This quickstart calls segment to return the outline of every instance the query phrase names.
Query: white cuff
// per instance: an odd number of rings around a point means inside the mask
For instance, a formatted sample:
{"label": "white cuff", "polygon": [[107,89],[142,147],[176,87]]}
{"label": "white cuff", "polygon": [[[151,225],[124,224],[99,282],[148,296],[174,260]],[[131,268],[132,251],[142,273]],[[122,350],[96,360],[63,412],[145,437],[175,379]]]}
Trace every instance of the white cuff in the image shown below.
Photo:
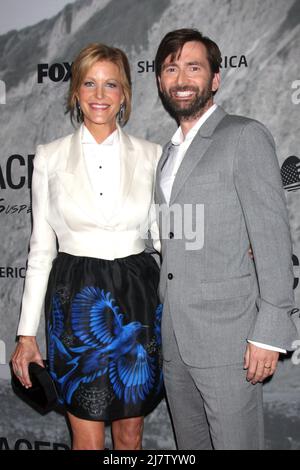
{"label": "white cuff", "polygon": [[248,340],[248,342],[258,347],[268,350],[275,351],[277,352],[286,354],[287,352],[286,350],[276,347],[269,345],[267,345],[263,343],[256,342]]}

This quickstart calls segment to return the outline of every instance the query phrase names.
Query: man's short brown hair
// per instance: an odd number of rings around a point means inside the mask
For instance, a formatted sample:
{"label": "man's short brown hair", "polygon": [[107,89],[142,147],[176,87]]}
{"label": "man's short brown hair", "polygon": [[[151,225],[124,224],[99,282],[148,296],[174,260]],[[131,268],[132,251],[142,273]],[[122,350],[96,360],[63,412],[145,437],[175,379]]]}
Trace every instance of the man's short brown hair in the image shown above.
{"label": "man's short brown hair", "polygon": [[179,54],[180,56],[183,47],[186,42],[194,41],[202,43],[205,47],[207,52],[207,57],[212,73],[218,73],[221,65],[221,53],[219,48],[216,43],[206,36],[203,36],[201,32],[195,29],[177,29],[179,30],[172,31],[166,34],[162,40],[158,48],[155,59],[155,66],[156,78],[160,77],[163,63],[170,54],[173,61]]}

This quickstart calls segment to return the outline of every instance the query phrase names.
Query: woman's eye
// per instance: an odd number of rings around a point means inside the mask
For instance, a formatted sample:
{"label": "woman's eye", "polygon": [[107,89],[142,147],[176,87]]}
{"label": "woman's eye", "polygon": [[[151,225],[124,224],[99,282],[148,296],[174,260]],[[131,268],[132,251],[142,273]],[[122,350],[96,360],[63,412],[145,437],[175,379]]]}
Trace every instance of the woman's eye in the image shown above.
{"label": "woman's eye", "polygon": [[94,83],[91,81],[85,81],[84,84],[85,87],[90,87],[94,86]]}
{"label": "woman's eye", "polygon": [[117,86],[117,84],[110,82],[109,81],[106,85],[107,87],[112,88],[116,88]]}

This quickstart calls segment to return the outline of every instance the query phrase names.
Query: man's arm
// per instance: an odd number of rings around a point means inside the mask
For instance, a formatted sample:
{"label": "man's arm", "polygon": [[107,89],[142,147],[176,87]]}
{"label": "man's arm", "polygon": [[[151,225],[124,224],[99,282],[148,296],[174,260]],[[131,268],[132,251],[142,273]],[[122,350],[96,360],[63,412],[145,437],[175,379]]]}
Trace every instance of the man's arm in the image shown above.
{"label": "man's arm", "polygon": [[[234,164],[234,175],[236,188],[243,212],[255,262],[260,292],[259,303],[259,310],[255,324],[249,333],[248,340],[273,346],[281,349],[290,350],[293,341],[297,336],[297,330],[291,319],[291,314],[294,307],[293,282],[292,249],[288,216],[284,192],[282,185],[279,165],[272,136],[263,125],[255,121],[249,121],[242,130],[236,152]],[[247,352],[255,351],[255,356],[258,351],[258,365],[261,369],[264,360],[273,362],[276,353],[272,351],[267,352],[262,348],[258,348],[254,345],[248,345]],[[263,358],[259,357],[260,351]]]}

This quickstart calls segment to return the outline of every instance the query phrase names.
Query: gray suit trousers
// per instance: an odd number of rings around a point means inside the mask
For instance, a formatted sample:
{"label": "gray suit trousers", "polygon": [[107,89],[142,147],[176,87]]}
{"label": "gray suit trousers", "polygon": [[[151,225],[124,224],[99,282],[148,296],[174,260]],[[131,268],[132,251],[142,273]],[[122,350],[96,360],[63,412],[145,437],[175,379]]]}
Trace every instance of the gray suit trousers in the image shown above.
{"label": "gray suit trousers", "polygon": [[[225,366],[204,368],[191,367],[184,363],[179,352],[174,332],[171,327],[168,332],[168,360],[164,360],[163,370],[166,390],[174,427],[178,449],[187,450],[264,450],[264,432],[262,394],[262,384],[253,385],[246,381],[246,372],[243,368],[243,363]],[[163,322],[171,326],[171,319],[164,317],[169,315],[168,309],[164,309]]]}

